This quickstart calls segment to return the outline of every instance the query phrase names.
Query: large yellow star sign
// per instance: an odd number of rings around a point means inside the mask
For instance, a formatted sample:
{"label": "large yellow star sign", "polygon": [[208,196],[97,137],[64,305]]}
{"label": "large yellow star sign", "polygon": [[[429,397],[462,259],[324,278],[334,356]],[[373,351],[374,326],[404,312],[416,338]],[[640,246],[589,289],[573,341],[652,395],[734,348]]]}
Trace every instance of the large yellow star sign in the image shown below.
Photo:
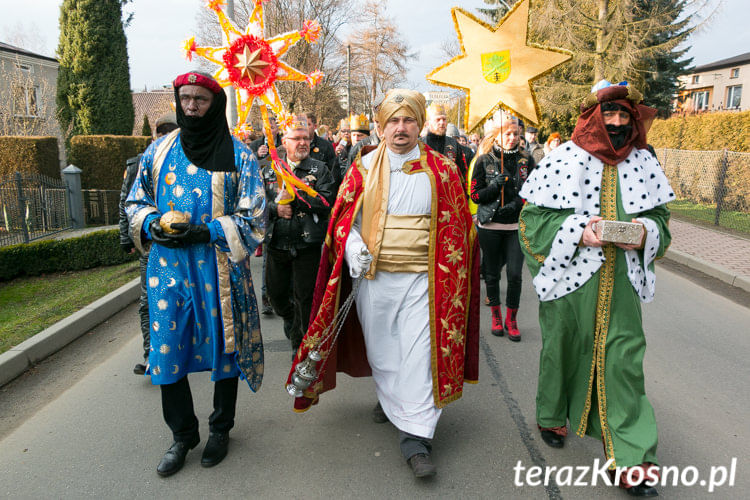
{"label": "large yellow star sign", "polygon": [[428,74],[426,79],[432,83],[465,90],[467,95],[467,104],[464,119],[465,130],[472,131],[498,107],[504,107],[525,120],[536,124],[539,120],[540,111],[530,82],[544,75],[573,56],[568,51],[540,47],[527,44],[527,28],[529,8],[529,0],[523,0],[503,17],[497,27],[493,28],[462,9],[453,7],[452,14],[462,53]]}

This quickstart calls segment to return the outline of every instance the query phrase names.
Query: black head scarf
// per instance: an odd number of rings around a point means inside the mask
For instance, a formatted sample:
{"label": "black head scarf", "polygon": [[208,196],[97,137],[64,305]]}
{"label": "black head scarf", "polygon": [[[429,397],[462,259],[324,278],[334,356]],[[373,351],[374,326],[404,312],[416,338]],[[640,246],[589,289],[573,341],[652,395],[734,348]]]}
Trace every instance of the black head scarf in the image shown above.
{"label": "black head scarf", "polygon": [[234,145],[226,120],[226,110],[227,98],[224,92],[213,93],[212,103],[203,117],[185,116],[179,98],[179,86],[174,89],[175,97],[177,122],[180,127],[180,143],[187,158],[196,166],[211,171],[235,171]]}

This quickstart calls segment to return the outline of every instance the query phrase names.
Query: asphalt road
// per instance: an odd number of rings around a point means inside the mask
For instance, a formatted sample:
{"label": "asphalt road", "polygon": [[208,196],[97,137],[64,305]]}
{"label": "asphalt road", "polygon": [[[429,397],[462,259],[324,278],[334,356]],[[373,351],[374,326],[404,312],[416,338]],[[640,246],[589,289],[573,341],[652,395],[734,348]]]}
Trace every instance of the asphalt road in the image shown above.
{"label": "asphalt road", "polygon": [[[261,318],[266,350],[266,372],[262,389],[256,394],[241,385],[229,456],[214,469],[200,468],[200,451],[207,435],[207,418],[211,410],[211,386],[206,373],[190,375],[203,441],[188,457],[184,470],[166,480],[156,476],[155,467],[172,438],[161,416],[159,391],[145,379],[131,374],[132,366],[139,359],[140,343],[135,305],[130,307],[23,376],[0,389],[0,497],[15,498],[292,498],[621,498],[627,498],[625,492],[599,483],[595,486],[514,486],[514,466],[590,466],[604,455],[599,441],[570,435],[563,450],[549,449],[539,438],[534,419],[536,379],[540,338],[535,299],[527,274],[518,321],[524,338],[519,344],[489,335],[489,309],[483,306],[479,385],[466,385],[464,397],[444,410],[434,441],[434,459],[439,472],[433,481],[416,481],[399,453],[395,427],[371,422],[370,411],[375,402],[372,380],[341,376],[337,390],[322,396],[320,404],[302,415],[292,412],[292,401],[283,388],[292,355],[278,318]],[[662,465],[694,466],[705,480],[712,466],[730,466],[733,457],[737,458],[734,487],[718,487],[711,498],[746,498],[750,491],[747,445],[750,441],[750,397],[746,386],[750,379],[750,308],[696,284],[681,274],[659,266],[656,301],[643,309],[649,347],[645,359],[648,394],[656,412],[660,439],[659,455]],[[708,491],[699,485],[660,488],[661,498],[706,498]],[[253,274],[259,280],[259,259],[255,259]]]}

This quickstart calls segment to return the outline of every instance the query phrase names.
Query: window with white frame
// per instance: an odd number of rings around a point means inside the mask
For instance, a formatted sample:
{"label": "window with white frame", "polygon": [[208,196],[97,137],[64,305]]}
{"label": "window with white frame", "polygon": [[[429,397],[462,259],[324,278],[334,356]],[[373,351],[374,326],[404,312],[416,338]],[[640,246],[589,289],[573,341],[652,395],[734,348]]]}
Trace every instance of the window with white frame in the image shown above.
{"label": "window with white frame", "polygon": [[738,78],[739,76],[739,68],[734,68],[730,70],[730,78]]}
{"label": "window with white frame", "polygon": [[699,83],[700,79],[700,75],[693,75],[692,78],[692,83],[695,84]]}
{"label": "window with white frame", "polygon": [[735,108],[739,108],[741,104],[741,97],[742,85],[736,85],[734,86],[727,87],[727,108],[733,109]]}
{"label": "window with white frame", "polygon": [[704,110],[708,108],[709,94],[708,90],[701,91],[691,92],[690,96],[692,100],[693,104],[693,109],[696,111]]}

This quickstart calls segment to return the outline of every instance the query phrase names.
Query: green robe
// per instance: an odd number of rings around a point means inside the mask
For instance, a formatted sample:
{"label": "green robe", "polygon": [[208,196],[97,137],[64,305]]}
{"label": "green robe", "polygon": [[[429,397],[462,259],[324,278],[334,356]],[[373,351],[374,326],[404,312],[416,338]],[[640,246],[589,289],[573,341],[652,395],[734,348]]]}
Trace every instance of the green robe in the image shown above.
{"label": "green robe", "polygon": [[[566,426],[567,420],[579,436],[586,434],[603,440],[606,456],[615,460],[611,467],[627,467],[649,462],[656,464],[657,432],[654,411],[646,396],[642,363],[646,345],[643,329],[639,294],[629,280],[626,252],[609,243],[603,249],[603,262],[597,271],[586,281],[560,297],[539,302],[539,316],[542,338],[537,396],[537,423],[544,428]],[[537,276],[567,218],[578,212],[573,208],[546,208],[527,202],[521,214],[519,224],[519,238],[532,276]],[[658,231],[658,241],[653,248],[657,258],[663,256],[671,240],[668,226],[669,212],[664,204],[636,213],[627,214],[624,209],[616,166],[604,167],[601,185],[601,214],[603,218],[630,222],[633,217],[652,220],[651,230]],[[643,264],[643,250],[637,250],[637,258]],[[653,273],[653,262],[646,264]]]}

